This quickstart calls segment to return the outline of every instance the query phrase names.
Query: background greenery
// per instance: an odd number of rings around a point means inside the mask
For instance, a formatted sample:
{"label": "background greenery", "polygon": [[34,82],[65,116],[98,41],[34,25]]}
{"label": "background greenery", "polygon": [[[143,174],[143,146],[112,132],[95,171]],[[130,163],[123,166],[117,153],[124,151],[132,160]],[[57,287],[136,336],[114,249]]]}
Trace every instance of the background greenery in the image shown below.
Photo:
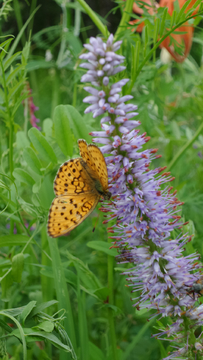
{"label": "background greenery", "polygon": [[[163,344],[150,336],[157,332],[155,320],[147,321],[151,314],[146,310],[138,311],[132,305],[131,297],[135,297],[121,272],[131,266],[112,263],[117,253],[115,249],[109,250],[106,226],[102,225],[103,215],[97,216],[98,211],[94,211],[86,220],[67,237],[62,237],[58,240],[48,238],[46,232],[47,214],[54,195],[53,181],[60,164],[72,157],[78,156],[77,139],[83,138],[90,142],[91,138],[88,134],[91,130],[100,128],[99,120],[93,120],[91,114],[84,115],[83,99],[85,95],[80,79],[83,72],[79,67],[78,55],[83,51],[82,45],[89,37],[102,33],[100,21],[123,40],[122,52],[126,57],[127,73],[120,76],[136,80],[131,82],[133,101],[138,107],[141,132],[146,132],[152,138],[146,145],[151,148],[158,148],[162,158],[155,160],[152,167],[167,166],[176,178],[173,184],[183,205],[181,214],[189,223],[186,230],[195,235],[192,241],[185,250],[185,255],[198,250],[202,255],[203,171],[203,142],[202,123],[203,101],[203,36],[201,22],[196,26],[191,53],[182,65],[171,61],[165,65],[161,62],[158,48],[146,59],[158,38],[154,38],[156,27],[155,22],[148,23],[148,35],[133,34],[127,25],[117,28],[122,16],[122,2],[105,2],[105,7],[97,3],[98,22],[93,22],[78,2],[46,1],[33,0],[29,2],[14,0],[1,3],[0,24],[1,45],[0,64],[1,68],[0,93],[0,150],[1,154],[0,177],[0,231],[0,271],[1,281],[0,320],[1,330],[0,359],[69,359],[96,360],[113,359],[110,332],[110,317],[114,316],[117,351],[117,359],[127,360],[148,359],[157,360],[167,356],[169,344],[166,340]],[[32,127],[30,120],[30,95],[39,110],[35,112],[41,130]],[[109,290],[114,292],[114,304],[108,304]],[[108,270],[114,267],[114,278],[110,285]],[[137,44],[140,44],[140,58],[137,57]],[[164,319],[162,323],[167,324],[170,319]]]}

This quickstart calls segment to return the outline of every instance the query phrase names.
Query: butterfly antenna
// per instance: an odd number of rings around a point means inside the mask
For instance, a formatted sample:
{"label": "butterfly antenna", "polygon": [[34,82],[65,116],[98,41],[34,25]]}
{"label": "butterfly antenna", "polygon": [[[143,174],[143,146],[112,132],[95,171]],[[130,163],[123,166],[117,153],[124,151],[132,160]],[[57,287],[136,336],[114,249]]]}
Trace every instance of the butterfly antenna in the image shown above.
{"label": "butterfly antenna", "polygon": [[99,219],[100,213],[99,213],[96,220],[95,226],[93,228],[92,232],[94,232],[97,225]]}

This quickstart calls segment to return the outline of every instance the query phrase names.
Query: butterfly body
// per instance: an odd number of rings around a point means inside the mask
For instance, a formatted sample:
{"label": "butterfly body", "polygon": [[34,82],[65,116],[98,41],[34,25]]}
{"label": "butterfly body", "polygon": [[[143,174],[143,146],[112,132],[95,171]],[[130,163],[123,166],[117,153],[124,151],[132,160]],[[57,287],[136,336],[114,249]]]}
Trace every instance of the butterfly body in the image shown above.
{"label": "butterfly body", "polygon": [[193,297],[195,293],[199,295],[200,296],[202,296],[203,294],[203,278],[201,275],[201,278],[194,283],[193,286],[191,286],[188,292],[188,293],[192,293],[193,295]]}
{"label": "butterfly body", "polygon": [[195,294],[199,295],[197,296],[202,296],[203,294],[203,276],[202,276],[191,286],[186,285],[188,288],[189,286],[189,288],[187,292],[190,296],[191,293],[194,300],[195,298]]}
{"label": "butterfly body", "polygon": [[49,212],[48,231],[49,236],[54,237],[62,236],[66,235],[83,221],[95,208],[101,196],[108,200],[112,194],[108,190],[108,174],[104,157],[99,148],[93,144],[89,145],[83,140],[79,140],[78,142],[81,158],[72,159],[64,163],[59,169],[54,182],[54,189],[56,197],[53,201]]}
{"label": "butterfly body", "polygon": [[190,292],[192,292],[196,293],[200,295],[203,295],[203,285],[201,284],[195,284],[190,288]]}

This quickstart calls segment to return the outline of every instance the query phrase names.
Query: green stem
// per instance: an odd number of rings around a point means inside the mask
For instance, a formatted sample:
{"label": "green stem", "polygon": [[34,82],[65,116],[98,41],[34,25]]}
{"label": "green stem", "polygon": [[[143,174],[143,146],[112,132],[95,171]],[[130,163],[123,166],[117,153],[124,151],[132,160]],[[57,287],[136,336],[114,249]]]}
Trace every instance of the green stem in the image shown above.
{"label": "green stem", "polygon": [[73,97],[72,106],[75,107],[76,107],[77,97],[77,84],[78,86],[77,82],[75,82],[73,92]]}
{"label": "green stem", "polygon": [[76,9],[75,12],[74,30],[74,34],[77,38],[80,34],[81,22],[81,13],[80,9]]}
{"label": "green stem", "polygon": [[13,123],[11,119],[10,118],[10,122],[9,137],[9,157],[10,173],[12,177],[13,169]]}
{"label": "green stem", "polygon": [[[109,306],[108,310],[109,328],[111,341],[112,351],[112,360],[116,360],[118,359],[116,343],[115,325],[114,322],[114,312],[112,308],[110,307]],[[114,305],[114,296],[113,292],[114,286],[114,257],[109,255],[108,256],[108,279],[109,299],[109,305]],[[112,240],[108,238],[108,241],[111,245]]]}
{"label": "green stem", "polygon": [[2,73],[2,77],[4,90],[5,100],[5,104],[7,111],[7,113],[8,117],[7,117],[9,125],[9,163],[11,178],[13,178],[12,174],[13,172],[13,120],[11,116],[9,105],[8,95],[8,91],[6,83],[5,75],[2,60],[0,60],[0,62]]}
{"label": "green stem", "polygon": [[93,23],[97,26],[101,33],[106,37],[110,34],[109,33],[106,26],[104,26],[102,22],[100,20],[96,14],[89,6],[84,0],[77,0],[83,8],[88,16],[92,19]]}
{"label": "green stem", "polygon": [[167,167],[167,171],[171,170],[180,158],[186,151],[194,142],[199,135],[203,129],[203,123],[202,123],[199,128],[194,135],[191,140],[188,141],[180,150],[175,156],[172,160]]}
{"label": "green stem", "polygon": [[117,31],[115,35],[115,41],[118,38],[119,34],[125,30],[128,23],[129,22],[132,11],[133,4],[134,0],[127,0],[125,4],[125,11],[124,11],[119,25]]}

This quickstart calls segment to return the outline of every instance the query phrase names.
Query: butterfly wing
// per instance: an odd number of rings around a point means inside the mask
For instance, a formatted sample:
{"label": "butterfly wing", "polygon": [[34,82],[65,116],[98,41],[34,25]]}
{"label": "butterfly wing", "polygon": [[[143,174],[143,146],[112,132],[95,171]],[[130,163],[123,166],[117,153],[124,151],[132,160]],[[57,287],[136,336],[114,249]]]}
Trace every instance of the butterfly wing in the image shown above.
{"label": "butterfly wing", "polygon": [[84,194],[80,194],[76,196],[74,195],[62,195],[58,197],[53,200],[49,213],[48,226],[48,232],[49,236],[53,238],[66,235],[83,221],[84,221],[89,214],[93,211],[97,204],[99,200],[100,196],[96,191],[91,191],[93,192],[88,192]]}
{"label": "butterfly wing", "polygon": [[90,169],[95,173],[95,175],[99,180],[104,190],[107,190],[108,186],[108,174],[104,156],[103,155],[101,151],[97,146],[93,144],[87,145],[87,144],[85,140],[78,140],[78,145],[80,150],[80,154],[81,156],[87,164]]}
{"label": "butterfly wing", "polygon": [[83,221],[95,208],[100,198],[101,194],[105,196],[111,194],[106,191],[108,187],[108,175],[105,160],[103,155],[97,146],[93,145],[89,145],[83,140],[79,140],[78,142],[81,158],[72,159],[64,163],[59,169],[54,182],[54,189],[56,197],[53,201],[49,212],[48,231],[49,236],[56,237],[66,235]]}
{"label": "butterfly wing", "polygon": [[71,194],[71,195],[75,194],[75,195],[86,192],[91,192],[95,187],[94,182],[89,175],[84,166],[84,161],[80,158],[75,158],[77,159],[72,159],[68,161],[61,165],[56,176],[54,183],[54,191],[57,196]]}
{"label": "butterfly wing", "polygon": [[94,144],[90,144],[89,146],[88,144],[88,152],[91,159],[91,162],[94,163],[95,169],[96,172],[102,185],[104,190],[107,190],[108,186],[108,175],[107,168],[106,164],[105,159],[100,149],[96,146]]}
{"label": "butterfly wing", "polygon": [[86,141],[82,139],[80,139],[79,141],[78,139],[78,144],[80,152],[81,157],[82,157],[89,167],[90,168],[95,172],[95,176],[96,174],[96,168],[94,162],[92,162],[92,158],[91,160],[88,150],[88,147]]}

